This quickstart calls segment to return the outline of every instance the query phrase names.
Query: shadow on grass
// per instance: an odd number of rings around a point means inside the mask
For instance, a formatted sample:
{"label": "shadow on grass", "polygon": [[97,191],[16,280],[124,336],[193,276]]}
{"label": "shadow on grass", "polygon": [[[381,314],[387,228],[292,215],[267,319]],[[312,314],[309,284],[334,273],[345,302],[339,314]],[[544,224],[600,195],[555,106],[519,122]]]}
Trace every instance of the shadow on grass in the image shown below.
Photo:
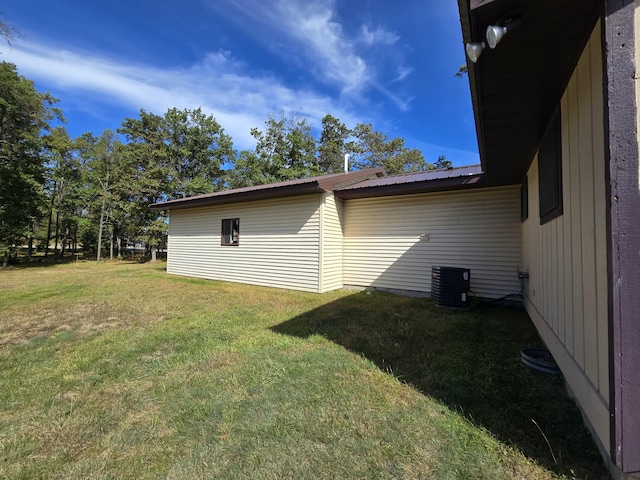
{"label": "shadow on grass", "polygon": [[[43,255],[34,255],[30,260],[25,256],[21,256],[17,258],[11,258],[9,265],[3,268],[6,270],[15,269],[45,268],[60,265],[87,262],[96,262],[96,258],[95,254],[91,255],[77,254],[65,254],[64,256],[56,255],[50,255],[46,257]],[[101,262],[110,263],[117,263],[125,265],[130,264],[141,264],[151,262],[150,258],[139,256],[137,257],[128,257],[121,259],[116,259],[112,260],[108,258],[101,259]],[[166,263],[163,261],[158,261],[158,263]],[[3,270],[0,263],[0,271]]]}
{"label": "shadow on grass", "polygon": [[30,260],[27,256],[12,257],[9,262],[9,265],[4,269],[44,268],[59,265],[72,263],[87,260],[81,255],[67,255],[62,256],[58,255],[49,255],[46,257],[41,254],[36,254]]}
{"label": "shadow on grass", "polygon": [[556,473],[581,478],[609,478],[593,442],[572,399],[567,395],[562,378],[537,373],[524,366],[518,357],[522,348],[541,346],[535,329],[524,310],[513,308],[482,307],[470,312],[455,312],[437,307],[431,300],[376,293],[372,294],[358,293],[328,304],[273,327],[275,332],[304,338],[318,334],[372,361],[381,369],[463,415],[477,426],[486,429],[505,444],[516,447],[528,457]]}

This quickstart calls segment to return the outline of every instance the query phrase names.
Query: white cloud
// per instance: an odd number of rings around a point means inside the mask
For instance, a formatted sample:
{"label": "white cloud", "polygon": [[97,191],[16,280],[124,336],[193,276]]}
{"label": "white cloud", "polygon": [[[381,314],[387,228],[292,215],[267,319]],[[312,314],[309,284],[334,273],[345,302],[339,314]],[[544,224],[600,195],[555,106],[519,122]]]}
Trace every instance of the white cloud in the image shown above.
{"label": "white cloud", "polygon": [[363,25],[361,28],[361,41],[370,46],[377,45],[375,44],[391,45],[395,44],[399,40],[399,36],[394,33],[385,30],[380,27],[375,28],[374,30],[370,30],[369,26]]}
{"label": "white cloud", "polygon": [[6,59],[17,64],[21,74],[40,81],[52,88],[88,98],[97,103],[122,105],[161,114],[171,107],[190,109],[200,107],[209,114],[213,115],[233,139],[237,148],[250,148],[255,143],[249,132],[252,127],[262,127],[268,116],[281,111],[294,111],[298,115],[307,118],[312,125],[320,126],[323,115],[330,112],[348,124],[364,120],[355,118],[330,97],[314,92],[288,88],[277,79],[267,75],[253,76],[247,72],[243,64],[233,58],[230,52],[222,50],[208,54],[201,62],[188,68],[176,68],[162,69],[145,65],[115,62],[84,53],[53,49],[37,44],[23,44],[7,53]]}
{"label": "white cloud", "polygon": [[344,92],[358,92],[367,87],[371,81],[371,72],[363,58],[356,53],[353,43],[343,33],[342,25],[333,20],[332,2],[306,3],[284,2],[280,1],[276,4],[278,12],[286,31],[305,47],[308,59],[312,59],[312,66],[317,76],[327,78],[339,84]]}
{"label": "white cloud", "polygon": [[399,66],[397,70],[397,77],[392,81],[394,82],[398,82],[404,80],[413,70],[412,68],[408,68],[403,66]]}
{"label": "white cloud", "polygon": [[[380,48],[388,48],[387,57],[401,58],[390,48],[399,40],[399,36],[382,28],[363,25],[351,32],[343,27],[336,13],[334,0],[275,0],[269,3],[258,0],[210,0],[206,3],[219,13],[237,21],[237,15],[248,21],[241,23],[262,41],[274,45],[273,50],[284,58],[295,59],[304,63],[303,68],[311,72],[319,81],[336,86],[344,96],[358,98],[368,89],[372,87],[386,95],[388,90],[377,88],[380,81],[377,77],[379,71],[383,71],[387,68],[378,64],[385,55],[380,55]],[[390,97],[393,102],[399,104],[398,99]],[[407,104],[406,100],[399,103]],[[275,42],[274,37],[280,38]]]}

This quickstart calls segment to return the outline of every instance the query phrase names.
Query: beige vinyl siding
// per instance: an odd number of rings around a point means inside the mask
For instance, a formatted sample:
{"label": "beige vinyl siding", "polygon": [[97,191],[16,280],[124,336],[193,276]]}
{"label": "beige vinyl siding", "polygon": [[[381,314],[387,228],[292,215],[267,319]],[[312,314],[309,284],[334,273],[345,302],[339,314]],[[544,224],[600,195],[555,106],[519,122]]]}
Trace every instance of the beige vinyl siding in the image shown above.
{"label": "beige vinyl siding", "polygon": [[[170,215],[167,272],[173,274],[315,292],[319,291],[320,217],[321,193],[273,200],[257,201],[172,211]],[[221,222],[223,218],[240,218],[239,246],[221,246]]]}
{"label": "beige vinyl siding", "polygon": [[464,191],[371,198],[345,201],[345,228],[343,273],[345,286],[371,287],[429,293],[431,289],[431,269],[434,265],[471,268],[471,288],[475,295],[487,298],[496,298],[520,292],[520,285],[517,274],[521,259],[519,188],[514,186]]}
{"label": "beige vinyl siding", "polygon": [[524,267],[530,275],[525,292],[525,305],[536,326],[561,367],[569,385],[578,398],[602,445],[609,447],[609,372],[607,284],[606,212],[602,74],[602,59],[599,24],[598,24],[576,68],[561,102],[563,201],[563,215],[541,226],[539,221],[538,164],[536,157],[528,173],[529,217],[522,229]]}
{"label": "beige vinyl siding", "polygon": [[332,193],[325,193],[323,196],[323,201],[321,217],[321,244],[320,277],[321,282],[320,293],[325,292],[343,287],[343,277],[342,273],[343,251],[342,200],[336,199]]}

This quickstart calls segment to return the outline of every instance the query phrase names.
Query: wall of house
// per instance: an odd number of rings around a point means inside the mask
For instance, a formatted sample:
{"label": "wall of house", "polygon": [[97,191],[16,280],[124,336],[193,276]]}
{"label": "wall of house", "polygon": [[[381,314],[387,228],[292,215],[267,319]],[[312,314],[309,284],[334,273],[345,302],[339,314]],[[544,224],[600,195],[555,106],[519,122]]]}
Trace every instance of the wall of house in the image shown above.
{"label": "wall of house", "polygon": [[[196,277],[315,292],[319,292],[320,228],[321,206],[323,199],[321,193],[273,200],[255,201],[207,207],[170,211],[167,269],[168,273]],[[223,218],[240,218],[239,246],[221,246],[221,223]]]}
{"label": "wall of house", "polygon": [[609,368],[605,165],[601,31],[599,23],[594,30],[561,101],[561,123],[563,214],[541,226],[539,218],[538,163],[536,157],[528,173],[529,217],[522,225],[523,266],[530,273],[525,290],[525,306],[541,335],[563,372],[570,388],[575,395],[604,449],[609,451]]}
{"label": "wall of house", "polygon": [[320,253],[320,293],[341,288],[343,287],[343,227],[342,223],[343,211],[343,201],[335,198],[333,193],[328,192],[323,195],[320,220],[321,224]]}
{"label": "wall of house", "polygon": [[[635,0],[634,30],[635,36],[635,57],[636,65],[640,65],[640,0]],[[637,74],[634,78],[636,87],[636,105],[640,105],[640,75]],[[640,132],[640,108],[638,108],[636,117],[637,125],[637,132]],[[640,155],[640,142],[638,142],[639,152]],[[640,177],[640,171],[639,174]]]}
{"label": "wall of house", "polygon": [[451,266],[471,269],[471,289],[475,295],[487,298],[496,298],[521,292],[517,273],[521,260],[519,187],[501,187],[473,190],[350,200],[345,201],[344,271],[344,285],[358,287],[370,287],[428,293],[431,289],[431,267],[436,266]]}

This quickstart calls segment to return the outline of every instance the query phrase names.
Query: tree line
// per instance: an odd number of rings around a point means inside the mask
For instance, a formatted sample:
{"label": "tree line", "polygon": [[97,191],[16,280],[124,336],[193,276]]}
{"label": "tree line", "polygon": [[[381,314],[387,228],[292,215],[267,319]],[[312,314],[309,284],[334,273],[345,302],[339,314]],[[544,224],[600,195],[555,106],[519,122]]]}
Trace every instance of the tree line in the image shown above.
{"label": "tree line", "polygon": [[26,245],[29,256],[36,244],[41,245],[45,255],[64,255],[66,251],[80,248],[95,253],[99,262],[101,255],[120,256],[130,240],[139,239],[146,245],[164,246],[166,234],[166,217],[148,208],[151,203],[236,188],[341,172],[345,153],[349,154],[351,168],[384,167],[390,175],[452,166],[444,156],[431,165],[419,150],[407,147],[403,138],[390,138],[369,124],[358,123],[352,129],[330,114],[323,117],[319,137],[315,138],[307,119],[283,114],[269,116],[262,129],[252,128],[250,132],[256,143],[255,149],[236,151],[231,138],[213,116],[205,114],[201,109],[168,109],[162,116],[141,109],[136,118],[125,118],[119,128],[95,134],[90,131],[72,139],[65,128],[63,115],[51,94],[37,91],[32,81],[18,74],[15,64],[1,62],[0,67],[0,249],[5,266],[21,245]]}

